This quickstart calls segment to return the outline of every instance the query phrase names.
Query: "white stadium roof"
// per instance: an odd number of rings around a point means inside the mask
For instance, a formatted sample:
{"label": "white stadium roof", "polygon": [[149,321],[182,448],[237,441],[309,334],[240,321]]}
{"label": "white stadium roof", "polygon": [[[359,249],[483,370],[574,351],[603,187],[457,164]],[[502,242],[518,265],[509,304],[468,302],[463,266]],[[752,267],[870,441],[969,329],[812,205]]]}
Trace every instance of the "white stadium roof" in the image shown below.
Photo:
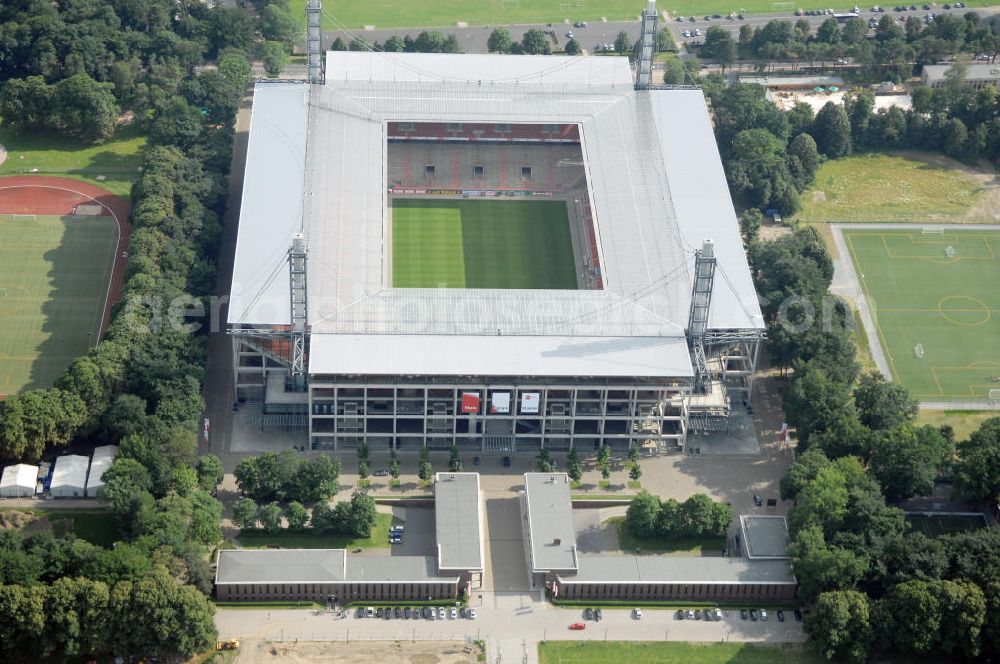
{"label": "white stadium roof", "polygon": [[[290,324],[287,253],[293,234],[304,232],[308,247],[308,317],[312,332],[311,373],[378,372],[362,360],[384,361],[345,344],[390,345],[394,335],[428,335],[418,355],[436,359],[473,338],[499,337],[511,345],[505,356],[524,356],[514,339],[535,337],[526,370],[545,375],[565,369],[571,375],[605,375],[634,337],[660,337],[671,350],[666,358],[647,358],[651,375],[691,375],[691,367],[683,341],[689,311],[693,254],[706,237],[714,240],[718,266],[710,323],[712,329],[763,329],[763,323],[703,95],[699,90],[634,90],[626,58],[330,52],[325,87],[275,81],[256,84],[229,314],[229,324],[270,326]],[[603,290],[393,289],[388,282],[387,240],[386,123],[390,121],[421,122],[578,123],[597,235],[601,247]],[[579,366],[548,369],[569,337],[590,337],[593,374]],[[411,368],[390,373],[447,373],[428,363],[410,361]],[[483,375],[469,356],[455,372]],[[427,348],[437,338],[442,349]]]}

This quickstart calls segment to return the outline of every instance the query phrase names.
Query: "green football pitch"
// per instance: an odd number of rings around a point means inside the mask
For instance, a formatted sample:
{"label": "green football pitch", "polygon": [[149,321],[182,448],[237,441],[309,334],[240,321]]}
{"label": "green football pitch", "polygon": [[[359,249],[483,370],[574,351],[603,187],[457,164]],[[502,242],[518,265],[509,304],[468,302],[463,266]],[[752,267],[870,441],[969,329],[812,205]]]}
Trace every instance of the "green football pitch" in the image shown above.
{"label": "green football pitch", "polygon": [[392,204],[392,282],[394,287],[417,288],[577,289],[577,284],[566,204],[560,201],[527,201],[395,199]]}
{"label": "green football pitch", "polygon": [[109,217],[70,217],[0,215],[0,322],[0,395],[16,393],[25,387],[49,387],[70,362],[87,351],[97,339],[114,259],[118,234],[116,221]]}
{"label": "green football pitch", "polygon": [[895,379],[922,401],[986,400],[991,389],[1000,388],[1000,232],[958,230],[937,234],[925,234],[921,231],[844,229],[844,235],[865,294],[873,304],[877,333]]}

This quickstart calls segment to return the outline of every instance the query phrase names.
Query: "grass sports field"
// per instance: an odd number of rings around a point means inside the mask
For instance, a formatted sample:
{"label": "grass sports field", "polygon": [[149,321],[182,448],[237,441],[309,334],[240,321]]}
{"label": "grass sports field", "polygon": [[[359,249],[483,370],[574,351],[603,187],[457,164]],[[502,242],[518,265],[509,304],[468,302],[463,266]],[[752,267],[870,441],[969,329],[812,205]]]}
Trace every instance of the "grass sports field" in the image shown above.
{"label": "grass sports field", "polygon": [[[865,294],[873,302],[878,336],[895,379],[910,389],[914,396],[924,401],[953,401],[986,398],[990,389],[1000,389],[1000,260],[1000,232],[979,231],[971,229],[924,235],[921,230],[844,229],[844,235]],[[949,246],[955,254],[949,257]]]}
{"label": "grass sports field", "polygon": [[806,649],[794,646],[787,647],[733,643],[717,644],[701,644],[685,642],[606,642],[589,640],[585,641],[546,641],[539,644],[538,648],[540,664],[605,664],[609,662],[626,662],[630,664],[817,664],[823,660]]}
{"label": "grass sports field", "polygon": [[[55,132],[41,131],[15,133],[0,123],[0,142],[8,152],[7,160],[0,167],[0,175],[31,174],[52,174],[88,182],[101,187],[114,194],[128,197],[132,184],[138,176],[138,169],[142,162],[142,153],[146,140],[137,130],[127,127],[120,129],[114,141],[96,145],[84,145],[67,136]],[[97,176],[103,176],[105,180],[98,180]]]}
{"label": "grass sports field", "polygon": [[812,222],[865,222],[870,221],[930,223],[936,218],[942,223],[946,221],[991,221],[996,218],[989,206],[996,192],[989,191],[983,180],[993,182],[993,173],[979,175],[956,163],[940,158],[929,161],[916,154],[867,154],[826,161],[817,172],[813,186],[801,196],[802,208],[795,219]]}
{"label": "grass sports field", "polygon": [[577,284],[566,205],[560,201],[524,201],[395,199],[392,204],[392,281],[394,287],[418,287],[536,289],[577,289]]}
{"label": "grass sports field", "polygon": [[[369,24],[379,28],[416,27],[453,27],[460,21],[475,25],[496,25],[559,22],[565,20],[599,22],[603,17],[611,21],[635,20],[646,6],[645,0],[407,0],[403,2],[396,0],[327,0],[324,4],[324,28],[332,30],[359,29]],[[791,16],[795,9],[822,9],[830,6],[829,0],[797,0],[793,2],[775,2],[767,0],[659,0],[656,7],[661,13],[668,12],[671,16],[740,13],[748,14],[779,13]],[[306,0],[290,0],[291,13],[304,27]],[[966,5],[972,7],[989,4],[988,0],[967,0]]]}
{"label": "grass sports field", "polygon": [[0,322],[0,395],[15,393],[25,387],[48,387],[73,359],[85,353],[94,342],[100,325],[114,259],[118,230],[116,222],[110,217],[89,217],[83,218],[0,215]]}

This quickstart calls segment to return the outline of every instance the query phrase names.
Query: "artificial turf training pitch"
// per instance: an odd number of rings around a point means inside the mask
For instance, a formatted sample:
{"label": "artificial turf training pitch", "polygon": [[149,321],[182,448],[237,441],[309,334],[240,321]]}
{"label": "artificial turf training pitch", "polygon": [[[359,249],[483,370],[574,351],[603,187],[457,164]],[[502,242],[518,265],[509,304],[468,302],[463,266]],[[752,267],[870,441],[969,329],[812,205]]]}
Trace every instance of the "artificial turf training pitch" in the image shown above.
{"label": "artificial turf training pitch", "polygon": [[66,217],[34,215],[0,215],[0,373],[0,395],[13,394],[26,387],[49,387],[64,369],[77,357],[85,353],[97,340],[116,249],[117,225],[111,217]]}
{"label": "artificial turf training pitch", "polygon": [[395,199],[392,204],[392,284],[398,288],[577,289],[577,284],[566,204],[561,201],[528,201]]}
{"label": "artificial turf training pitch", "polygon": [[878,336],[894,377],[922,401],[986,400],[991,390],[1000,388],[1000,232],[969,230],[948,231],[943,234],[924,234],[920,231],[843,229],[864,293],[873,304]]}

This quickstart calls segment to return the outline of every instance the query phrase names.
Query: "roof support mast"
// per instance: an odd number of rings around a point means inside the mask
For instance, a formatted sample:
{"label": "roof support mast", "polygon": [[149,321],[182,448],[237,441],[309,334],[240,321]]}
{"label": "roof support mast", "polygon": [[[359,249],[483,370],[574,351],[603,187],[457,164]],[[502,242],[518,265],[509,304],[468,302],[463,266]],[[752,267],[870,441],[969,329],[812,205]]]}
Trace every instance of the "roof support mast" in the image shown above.
{"label": "roof support mast", "polygon": [[704,393],[709,384],[709,371],[704,347],[709,318],[716,265],[717,260],[714,255],[714,242],[706,238],[701,249],[696,252],[691,304],[687,333],[689,344],[694,362],[695,382],[694,389],[696,393]]}
{"label": "roof support mast", "polygon": [[288,257],[290,277],[290,297],[292,356],[291,372],[296,391],[301,391],[305,389],[305,358],[307,310],[306,249],[304,235],[298,232],[293,238],[292,245],[288,253]]}
{"label": "roof support mast", "polygon": [[642,17],[640,38],[637,44],[636,75],[635,89],[640,90],[649,90],[652,86],[652,68],[654,56],[658,47],[657,28],[658,17],[655,0],[650,0],[647,7],[643,12]]}
{"label": "roof support mast", "polygon": [[306,7],[307,21],[307,46],[309,83],[314,84],[320,84],[324,83],[323,74],[322,25],[322,4],[320,0],[309,0]]}

